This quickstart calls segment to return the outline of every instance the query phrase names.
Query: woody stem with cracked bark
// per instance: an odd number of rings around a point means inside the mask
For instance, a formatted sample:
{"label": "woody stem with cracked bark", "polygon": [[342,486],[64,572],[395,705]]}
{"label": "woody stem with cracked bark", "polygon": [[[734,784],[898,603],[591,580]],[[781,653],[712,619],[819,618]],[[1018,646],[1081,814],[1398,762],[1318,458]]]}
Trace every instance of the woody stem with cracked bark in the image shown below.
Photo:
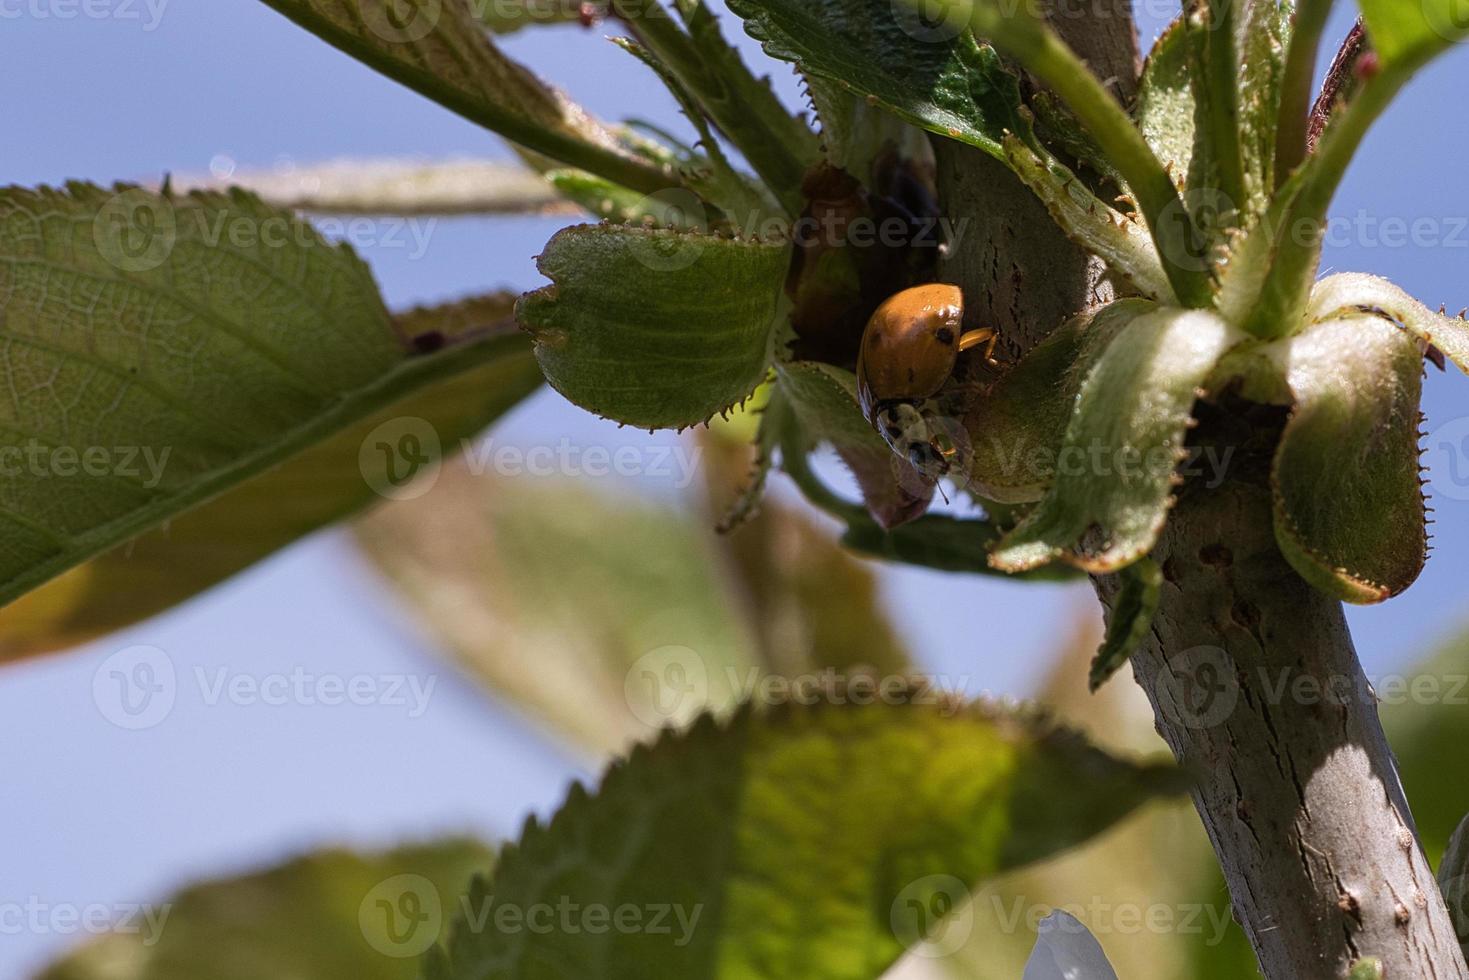
{"label": "woody stem with cracked bark", "polygon": [[[1179,760],[1201,774],[1193,797],[1229,884],[1234,907],[1269,980],[1321,980],[1342,977],[1361,956],[1380,958],[1388,978],[1469,978],[1450,920],[1420,845],[1396,770],[1339,603],[1305,584],[1285,561],[1274,541],[1268,467],[1281,419],[1246,405],[1204,406],[1195,439],[1236,448],[1226,481],[1218,487],[1185,486],[1155,555],[1166,576],[1155,628],[1132,666],[1153,704],[1158,729]],[[936,139],[940,200],[950,220],[967,222],[964,247],[946,256],[939,277],[963,287],[973,323],[999,327],[1007,361],[1022,355],[1069,316],[1112,298],[1100,265],[1068,244],[1027,189],[999,164],[972,148]],[[1054,18],[1053,24],[1126,102],[1136,87],[1137,50],[1128,0],[1112,0]],[[1103,576],[1094,582],[1105,607],[1116,595],[1117,581]]]}

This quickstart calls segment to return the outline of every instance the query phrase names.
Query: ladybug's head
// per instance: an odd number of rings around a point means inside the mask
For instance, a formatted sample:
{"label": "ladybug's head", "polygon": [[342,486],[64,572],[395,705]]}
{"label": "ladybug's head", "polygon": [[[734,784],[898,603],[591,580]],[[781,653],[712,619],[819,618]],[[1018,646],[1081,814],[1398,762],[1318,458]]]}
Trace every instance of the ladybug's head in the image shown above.
{"label": "ladybug's head", "polygon": [[877,409],[874,420],[878,432],[894,452],[907,461],[922,474],[935,481],[949,473],[951,450],[945,449],[948,443],[930,422],[917,402],[902,400],[890,400],[882,403]]}

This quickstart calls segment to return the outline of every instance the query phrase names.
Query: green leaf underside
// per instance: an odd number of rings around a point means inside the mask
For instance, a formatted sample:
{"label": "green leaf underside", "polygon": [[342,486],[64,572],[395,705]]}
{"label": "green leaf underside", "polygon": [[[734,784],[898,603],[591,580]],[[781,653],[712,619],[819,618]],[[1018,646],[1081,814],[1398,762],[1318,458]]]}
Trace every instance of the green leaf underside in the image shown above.
{"label": "green leaf underside", "polygon": [[352,56],[465,117],[533,151],[592,171],[647,194],[674,183],[671,177],[621,150],[604,128],[500,52],[473,12],[481,0],[262,0],[266,4]]}
{"label": "green leaf underside", "polygon": [[1057,477],[1044,499],[997,547],[991,559],[998,568],[1020,572],[1061,558],[1090,572],[1112,572],[1150,552],[1165,521],[1197,389],[1225,352],[1243,336],[1212,312],[1159,309],[1135,318],[1112,342],[1082,383],[1057,466]]}
{"label": "green leaf underside", "polygon": [[1395,325],[1377,316],[1360,315],[1316,324],[1282,346],[1279,352],[1295,402],[1273,468],[1277,537],[1286,556],[1301,575],[1317,587],[1351,603],[1379,602],[1406,589],[1422,570],[1426,553],[1425,511],[1419,476],[1419,403],[1423,360],[1418,346]]}
{"label": "green leaf underside", "polygon": [[766,376],[775,327],[782,310],[782,288],[788,257],[788,243],[741,240],[667,230],[605,225],[567,228],[553,237],[538,260],[538,267],[554,284],[520,298],[515,314],[534,338],[537,358],[549,383],[575,404],[615,421],[651,428],[683,427],[700,423],[746,399]]}
{"label": "green leaf underside", "polygon": [[[856,379],[851,372],[826,364],[799,361],[777,364],[780,391],[788,403],[800,431],[799,446],[791,446],[787,456],[812,448],[816,443],[830,443],[857,480],[868,512],[882,528],[893,528],[924,513],[934,494],[935,485],[920,474],[909,462],[895,455],[863,415],[858,403]],[[850,525],[856,518],[848,512],[842,515]],[[792,460],[787,459],[786,469],[790,472]]]}
{"label": "green leaf underside", "polygon": [[[499,345],[466,341],[432,356],[411,356],[384,309],[368,270],[349,249],[324,243],[307,225],[242,193],[165,198],[130,188],[117,196],[94,186],[72,185],[65,191],[0,190],[0,292],[5,350],[0,362],[10,394],[0,412],[0,427],[13,450],[37,446],[46,465],[0,478],[0,602],[7,602],[73,566],[166,521],[428,384],[500,357]],[[161,462],[156,477],[141,465],[150,455]],[[92,472],[77,468],[91,449]]]}
{"label": "green leaf underside", "polygon": [[1122,588],[1111,612],[1103,643],[1092,663],[1088,682],[1091,690],[1096,691],[1132,657],[1149,633],[1161,599],[1162,571],[1153,560],[1143,558],[1120,572]]}
{"label": "green leaf underside", "polygon": [[1195,141],[1195,99],[1191,84],[1189,36],[1180,17],[1170,25],[1155,44],[1144,66],[1138,93],[1135,115],[1145,138],[1161,162],[1170,169],[1176,183],[1182,184],[1187,175]]}
{"label": "green leaf underside", "polygon": [[1286,55],[1291,36],[1291,19],[1295,5],[1294,0],[1256,0],[1241,6],[1236,47],[1238,62],[1238,128],[1244,183],[1244,200],[1240,203],[1250,217],[1262,215],[1268,208],[1275,186],[1276,134],[1279,116]]}
{"label": "green leaf underside", "polygon": [[[867,557],[949,572],[998,575],[1002,573],[988,565],[989,552],[1000,536],[1000,531],[993,522],[979,519],[958,519],[939,514],[927,514],[909,523],[887,530],[872,522],[852,522],[841,539],[844,546]],[[1064,566],[1048,566],[1017,576],[1035,581],[1072,581],[1080,574]]]}
{"label": "green leaf underside", "polygon": [[1055,478],[1057,458],[1075,407],[1077,394],[1088,371],[1116,335],[1138,317],[1157,308],[1155,304],[1139,300],[1122,300],[1096,312],[1073,318],[1038,345],[983,398],[978,401],[964,427],[975,434],[971,475],[972,484],[984,499],[1006,504],[1032,503],[1042,499]]}
{"label": "green leaf underside", "polygon": [[[386,406],[207,502],[66,572],[0,610],[0,662],[73,646],[148,618],[202,592],[300,538],[383,499],[374,488],[392,488],[387,466],[393,465],[395,477],[431,473],[439,450],[448,455],[531,392],[542,381],[528,344],[509,318],[513,295],[494,294],[469,302],[418,310],[395,318],[405,337],[435,329],[446,337],[469,335],[489,327],[492,334],[477,342],[490,357],[485,363]],[[402,453],[401,439],[421,437],[426,430],[435,438],[414,445],[434,457],[411,461]]]}
{"label": "green leaf underside", "polygon": [[[447,840],[373,855],[337,850],[319,851],[263,871],[196,884],[153,907],[155,918],[167,912],[156,932],[140,914],[131,924],[132,932],[109,933],[78,948],[47,969],[37,980],[261,980],[268,978],[311,980],[411,980],[418,975],[417,953],[456,910],[470,876],[493,862],[493,849],[472,840]],[[422,918],[414,921],[403,914],[410,910]]]}
{"label": "green leaf underside", "polygon": [[1173,290],[1146,226],[1115,211],[1098,198],[1066,168],[1052,157],[1043,158],[1017,137],[1011,136],[1004,141],[1006,159],[1013,171],[1043,202],[1056,222],[1076,244],[1096,255],[1145,297],[1175,303]]}
{"label": "green leaf underside", "polygon": [[497,35],[509,34],[530,27],[580,23],[582,5],[566,3],[559,0],[496,0],[492,2],[473,1],[469,4],[473,14],[484,26]]}
{"label": "green leaf underside", "polygon": [[1401,325],[1411,334],[1423,342],[1435,346],[1463,371],[1469,374],[1469,322],[1433,311],[1396,285],[1379,277],[1357,273],[1344,273],[1325,278],[1314,288],[1308,313],[1311,321],[1322,321],[1357,312],[1380,312]]}
{"label": "green leaf underside", "polygon": [[1020,95],[1018,78],[1004,67],[997,53],[987,44],[977,43],[968,31],[958,34],[959,24],[937,26],[936,40],[924,40],[918,12],[888,0],[731,0],[728,7],[745,21],[746,29],[772,57],[796,63],[803,73],[828,78],[920,127],[977,147],[1003,160],[1001,141],[1005,133],[1029,130],[1019,117]]}
{"label": "green leaf underside", "polygon": [[435,980],[485,980],[521,976],[621,978],[863,980],[879,975],[911,943],[944,927],[921,912],[959,901],[971,883],[1085,840],[1146,800],[1178,786],[1177,770],[1126,765],[1065,734],[1039,735],[1024,723],[956,705],[887,703],[741,712],[724,727],[703,719],[685,734],[669,734],[612,768],[594,797],[577,788],[548,827],[530,823],[520,842],[502,853],[493,875],[470,886],[470,909],[490,900],[524,907],[569,901],[581,907],[671,907],[670,931],[616,930],[539,935],[498,931],[492,918],[476,930],[466,916],[455,921],[446,955],[436,955],[425,974]]}

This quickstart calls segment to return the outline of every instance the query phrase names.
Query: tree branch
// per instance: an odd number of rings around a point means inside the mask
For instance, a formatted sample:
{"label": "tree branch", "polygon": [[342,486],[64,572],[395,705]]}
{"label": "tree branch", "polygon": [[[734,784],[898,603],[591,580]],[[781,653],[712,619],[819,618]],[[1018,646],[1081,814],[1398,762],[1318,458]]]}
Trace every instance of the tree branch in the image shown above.
{"label": "tree branch", "polygon": [[[1167,578],[1153,637],[1134,660],[1134,674],[1153,700],[1158,729],[1180,760],[1201,769],[1195,800],[1230,885],[1234,907],[1270,980],[1320,980],[1342,976],[1357,957],[1379,956],[1389,978],[1469,977],[1450,922],[1419,844],[1396,771],[1339,604],[1306,585],[1285,562],[1274,541],[1267,468],[1281,419],[1266,414],[1221,412],[1195,434],[1241,447],[1222,487],[1187,486],[1156,553]],[[991,158],[949,140],[935,140],[942,208],[965,234],[944,258],[940,278],[963,287],[972,325],[1000,328],[1002,360],[1015,360],[1071,315],[1112,298],[1100,264],[1080,252],[1063,237],[1028,190]],[[1136,90],[1137,48],[1128,0],[1084,4],[1055,0],[1054,26],[1126,103]],[[1315,685],[1349,694],[1326,703],[1299,695]],[[1116,595],[1117,581],[1102,577],[1095,582],[1104,605]]]}

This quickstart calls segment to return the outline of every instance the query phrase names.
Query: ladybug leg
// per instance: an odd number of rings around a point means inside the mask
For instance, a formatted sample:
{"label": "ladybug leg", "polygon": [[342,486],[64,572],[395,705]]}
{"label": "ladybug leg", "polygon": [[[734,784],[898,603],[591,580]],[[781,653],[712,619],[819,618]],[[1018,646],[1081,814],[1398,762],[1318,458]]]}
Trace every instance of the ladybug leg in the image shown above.
{"label": "ladybug leg", "polygon": [[998,332],[992,328],[981,328],[965,332],[959,337],[958,351],[963,352],[983,344],[986,364],[997,365],[993,355],[998,341]]}

